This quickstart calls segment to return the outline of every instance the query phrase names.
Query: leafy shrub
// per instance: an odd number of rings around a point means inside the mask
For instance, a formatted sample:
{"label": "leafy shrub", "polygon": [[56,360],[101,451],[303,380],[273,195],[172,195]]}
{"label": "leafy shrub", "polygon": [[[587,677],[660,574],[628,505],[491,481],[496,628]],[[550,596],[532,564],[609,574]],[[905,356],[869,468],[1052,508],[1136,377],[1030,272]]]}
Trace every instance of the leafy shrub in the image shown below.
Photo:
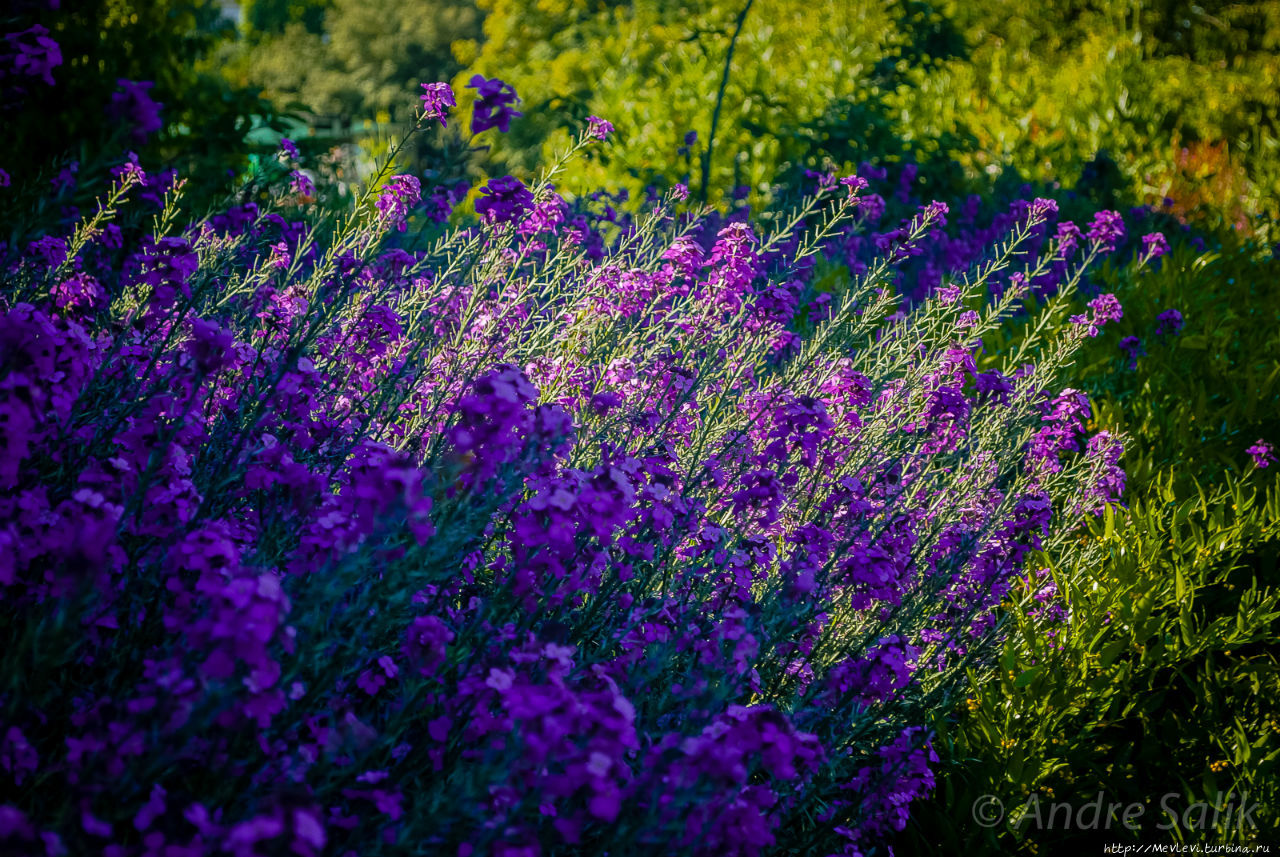
{"label": "leafy shrub", "polygon": [[[994,179],[1073,188],[1108,208],[1123,200],[1159,205],[1169,196],[1177,213],[1209,225],[1258,229],[1257,214],[1276,216],[1280,194],[1277,41],[1280,25],[1273,2],[1241,3],[1215,10],[1182,1],[1129,7],[1079,0],[1030,6],[1010,0],[988,3],[865,2],[815,3],[705,0],[523,4],[509,0],[481,0],[486,15],[482,40],[458,45],[458,56],[473,72],[501,75],[526,97],[532,114],[495,152],[507,170],[527,170],[551,152],[588,113],[613,116],[620,134],[612,148],[582,162],[564,178],[567,188],[625,187],[635,196],[648,183],[684,182],[730,199],[739,186],[757,203],[770,199],[781,176],[785,188],[806,169],[849,169],[865,160],[893,169],[914,162],[926,194],[948,200],[988,191]],[[1091,164],[1114,166],[1111,187],[1099,186]]]}
{"label": "leafy shrub", "polygon": [[609,116],[619,125],[617,138],[566,173],[563,186],[575,192],[621,187],[637,198],[648,184],[686,183],[700,199],[729,202],[741,187],[756,203],[768,198],[769,184],[780,180],[785,165],[815,155],[814,145],[830,135],[847,143],[854,154],[835,163],[844,170],[870,156],[884,158],[903,148],[886,100],[894,90],[911,86],[940,59],[964,48],[960,38],[926,4],[904,0],[885,3],[819,4],[774,0],[768,3],[652,0],[623,4],[582,0],[529,6],[512,0],[481,0],[485,16],[481,41],[457,46],[469,69],[455,80],[460,86],[475,72],[508,80],[525,100],[531,114],[494,148],[494,156],[504,168],[520,175],[559,148],[588,114]]}
{"label": "leafy shrub", "polygon": [[[209,0],[16,0],[0,12],[0,42],[13,48],[0,47],[0,112],[6,132],[0,136],[0,167],[16,184],[32,186],[27,198],[47,198],[44,213],[22,212],[30,229],[37,217],[60,218],[65,207],[88,206],[105,188],[81,185],[84,178],[106,171],[104,162],[122,149],[138,151],[144,159],[180,169],[188,181],[188,198],[200,209],[227,191],[229,174],[243,170],[246,160],[244,137],[255,123],[275,124],[276,112],[252,90],[231,86],[211,58],[235,30],[222,14],[222,4]],[[55,47],[46,55],[36,40],[45,39]],[[53,185],[55,194],[38,193]]]}
{"label": "leafy shrub", "polygon": [[403,93],[419,80],[453,76],[460,69],[451,52],[451,44],[478,36],[481,16],[470,0],[419,2],[376,0],[343,0],[298,4],[256,0],[246,11],[247,26],[242,43],[236,47],[228,69],[229,76],[243,86],[257,85],[280,106],[338,119],[349,126],[356,120],[384,117],[384,121],[412,122],[412,111],[404,108]]}
{"label": "leafy shrub", "polygon": [[[1050,641],[1015,608],[999,671],[988,680],[978,676],[968,704],[941,717],[943,771],[936,802],[917,808],[905,847],[927,854],[985,838],[987,852],[1063,851],[1126,839],[1150,843],[1154,836],[1193,843],[1264,843],[1280,826],[1276,808],[1280,735],[1268,700],[1280,691],[1274,641],[1280,631],[1280,508],[1272,468],[1258,468],[1247,452],[1256,438],[1280,437],[1280,323],[1277,320],[1276,274],[1279,263],[1267,249],[1232,240],[1208,248],[1199,238],[1176,242],[1158,266],[1130,279],[1128,271],[1101,266],[1092,275],[1099,285],[1124,299],[1126,316],[1079,353],[1074,379],[1092,395],[1099,424],[1133,438],[1125,458],[1130,509],[1091,527],[1100,554],[1089,564],[1052,561],[1052,581],[1070,608],[1070,617]],[[984,794],[1001,800],[1011,819],[1018,821],[1023,809],[1055,803],[1084,808],[1102,793],[1107,803],[1145,807],[1141,826],[1128,831],[1116,820],[1108,830],[1038,828],[1034,813],[1019,823],[999,822],[984,834],[969,813]],[[1198,817],[1194,807],[1243,802],[1256,809],[1244,823]],[[1021,334],[1012,330],[987,339],[993,354],[1015,346]],[[1182,814],[1173,826],[1160,801]]]}
{"label": "leafy shrub", "polygon": [[[1117,438],[1086,435],[1087,399],[1062,385],[1061,370],[1116,309],[1105,295],[1049,338],[1038,326],[996,371],[977,372],[976,347],[1049,277],[1053,319],[1117,237],[1114,215],[1100,214],[1087,235],[1046,226],[1056,206],[1041,200],[1017,206],[1005,239],[972,259],[970,273],[903,307],[891,283],[936,237],[948,208],[933,203],[881,242],[879,254],[834,297],[815,288],[816,259],[860,234],[861,180],[828,178],[772,231],[682,208],[683,187],[599,235],[550,184],[496,178],[480,190],[479,224],[460,224],[423,249],[395,245],[422,192],[416,178],[383,173],[337,221],[306,221],[305,194],[281,185],[275,210],[243,204],[185,223],[173,183],[147,228],[111,220],[153,180],[127,162],[99,206],[69,233],[26,236],[6,251],[0,338],[0,563],[4,802],[0,806],[0,842],[23,850],[126,853],[396,853],[411,847],[449,854],[626,853],[858,853],[904,824],[910,802],[934,784],[927,714],[962,692],[965,670],[990,661],[997,608],[1037,550],[1062,548],[1118,488]],[[608,133],[594,122],[570,155]]]}
{"label": "leafy shrub", "polygon": [[[1049,641],[1019,612],[997,680],[975,682],[967,713],[948,736],[955,758],[970,760],[944,785],[948,816],[960,824],[938,823],[936,809],[920,813],[920,838],[941,844],[947,834],[969,840],[977,826],[967,814],[980,794],[996,794],[1009,810],[988,847],[1004,853],[1016,846],[1054,851],[1123,840],[1258,844],[1276,831],[1277,769],[1280,747],[1273,707],[1266,703],[1280,688],[1273,644],[1280,616],[1280,596],[1275,585],[1280,508],[1274,483],[1263,489],[1235,479],[1195,497],[1180,499],[1169,480],[1140,498],[1120,521],[1094,527],[1091,535],[1105,552],[1088,576],[1063,567],[1050,578],[1071,608],[1072,621]],[[1045,826],[1049,806],[1062,802],[1078,810],[1102,794],[1106,803],[1145,809],[1130,828],[1113,819],[1110,829]],[[1231,804],[1237,813],[1200,816],[1196,806],[1224,809]]]}

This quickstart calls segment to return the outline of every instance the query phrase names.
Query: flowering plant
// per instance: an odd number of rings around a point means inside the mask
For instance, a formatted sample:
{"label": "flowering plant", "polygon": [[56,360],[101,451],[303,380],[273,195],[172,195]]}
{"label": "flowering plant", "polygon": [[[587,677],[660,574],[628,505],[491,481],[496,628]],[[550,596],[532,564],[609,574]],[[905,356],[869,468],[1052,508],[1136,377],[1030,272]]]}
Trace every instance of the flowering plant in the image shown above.
{"label": "flowering plant", "polygon": [[[76,228],[5,250],[0,308],[0,585],[3,595],[0,775],[21,788],[0,804],[0,843],[43,853],[181,854],[576,853],[754,854],[799,844],[817,854],[862,854],[905,821],[910,800],[932,789],[934,756],[921,712],[963,685],[966,669],[988,661],[1002,603],[1035,551],[1068,544],[1074,524],[1114,498],[1122,485],[1117,438],[1085,439],[1089,402],[1060,376],[1088,332],[1070,325],[1054,338],[1031,335],[995,369],[977,371],[977,343],[1021,307],[1026,288],[990,288],[1011,267],[1025,284],[1056,270],[1050,313],[1063,313],[1086,268],[1118,237],[1109,226],[1072,263],[1046,232],[1051,204],[1019,207],[1002,242],[959,277],[907,304],[892,286],[949,211],[934,203],[892,232],[846,291],[817,292],[814,265],[859,234],[862,182],[825,182],[769,231],[683,207],[674,191],[606,235],[592,234],[550,183],[563,159],[531,186],[500,177],[486,185],[480,224],[461,224],[413,253],[389,243],[421,198],[417,179],[380,173],[336,224],[310,224],[247,204],[184,223],[180,183],[167,185],[151,231],[110,232],[113,216],[154,181],[132,162]],[[444,121],[442,89],[419,119]],[[564,157],[599,142],[594,123]],[[1119,309],[1103,302],[1089,325],[1107,323]]]}

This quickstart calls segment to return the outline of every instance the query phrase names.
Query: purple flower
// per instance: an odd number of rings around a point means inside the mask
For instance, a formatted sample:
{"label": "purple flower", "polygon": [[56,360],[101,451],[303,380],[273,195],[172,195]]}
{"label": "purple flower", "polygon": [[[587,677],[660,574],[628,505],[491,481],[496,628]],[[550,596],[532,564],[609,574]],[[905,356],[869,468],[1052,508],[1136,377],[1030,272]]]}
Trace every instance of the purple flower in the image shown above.
{"label": "purple flower", "polygon": [[932,221],[938,226],[947,226],[946,216],[949,212],[949,208],[946,203],[934,200],[922,209],[922,218],[926,221]]}
{"label": "purple flower", "polygon": [[848,197],[853,197],[863,190],[869,188],[869,183],[864,177],[856,176],[847,176],[840,178],[839,183],[847,188]]}
{"label": "purple flower", "polygon": [[1089,302],[1088,306],[1094,313],[1095,323],[1099,326],[1119,320],[1123,317],[1123,309],[1115,295],[1108,293],[1095,298]]}
{"label": "purple flower", "polygon": [[1079,244],[1082,237],[1081,231],[1077,225],[1070,221],[1063,221],[1058,224],[1056,236],[1058,244],[1057,252],[1058,258],[1065,260],[1071,256]]}
{"label": "purple flower", "polygon": [[1087,455],[1094,460],[1098,480],[1087,487],[1087,493],[1093,504],[1089,511],[1100,512],[1106,504],[1120,501],[1126,484],[1126,474],[1118,463],[1124,452],[1124,448],[1120,439],[1106,431],[1101,431],[1089,439],[1087,446]]}
{"label": "purple flower", "polygon": [[422,675],[432,675],[445,661],[448,644],[454,640],[455,636],[442,620],[434,616],[422,616],[413,620],[406,633],[406,640],[403,649],[406,659],[420,671]]}
{"label": "purple flower", "polygon": [[145,832],[152,824],[155,818],[164,814],[167,806],[167,791],[159,785],[154,785],[148,801],[137,813],[134,820],[134,826],[140,831]]}
{"label": "purple flower", "polygon": [[1119,346],[1120,350],[1124,352],[1129,361],[1129,369],[1136,369],[1138,357],[1145,356],[1146,353],[1139,338],[1135,336],[1126,336],[1120,341]]}
{"label": "purple flower", "polygon": [[135,152],[129,151],[125,162],[111,169],[112,177],[125,181],[133,180],[138,184],[143,186],[147,185],[147,176],[139,164],[138,156]]}
{"label": "purple flower", "polygon": [[457,204],[465,198],[470,187],[468,182],[463,181],[451,187],[438,186],[433,189],[427,203],[427,215],[433,222],[442,223],[446,222]]}
{"label": "purple flower", "polygon": [[502,134],[508,132],[511,119],[524,115],[510,106],[520,101],[512,86],[497,78],[487,79],[477,74],[471,78],[467,88],[478,89],[478,96],[473,108],[472,133],[477,134],[496,126]]}
{"label": "purple flower", "polygon": [[1144,256],[1151,261],[1164,255],[1169,251],[1169,245],[1165,236],[1157,231],[1143,236],[1142,240]]}
{"label": "purple flower", "polygon": [[162,129],[163,123],[160,114],[162,105],[151,98],[148,92],[155,86],[151,81],[136,82],[121,78],[117,80],[117,90],[112,95],[107,110],[109,116],[114,120],[126,123],[130,126],[130,136],[134,143],[141,145],[154,133]]}
{"label": "purple flower", "polygon": [[424,93],[420,96],[425,119],[437,118],[443,127],[447,127],[447,109],[456,105],[455,95],[449,84],[444,82],[421,83]]}
{"label": "purple flower", "polygon": [[292,260],[292,256],[286,243],[282,241],[270,245],[271,252],[268,262],[268,266],[277,270],[283,270],[288,268],[291,264]]}
{"label": "purple flower", "polygon": [[301,157],[295,142],[284,136],[279,143],[281,153],[287,158],[293,160],[297,160]]}
{"label": "purple flower", "polygon": [[409,210],[421,201],[421,185],[416,177],[409,175],[401,175],[390,178],[375,203],[379,214],[379,220],[385,228],[396,228],[402,232],[406,230]]}
{"label": "purple flower", "polygon": [[1102,250],[1109,252],[1114,250],[1118,241],[1124,237],[1125,229],[1121,215],[1117,212],[1109,210],[1104,210],[1096,213],[1088,232],[1088,238],[1092,241],[1099,244]]}
{"label": "purple flower", "polygon": [[1171,309],[1161,312],[1157,317],[1157,325],[1155,333],[1158,337],[1167,334],[1178,335],[1182,330],[1184,326],[1184,322],[1183,317],[1180,311],[1176,309]]}
{"label": "purple flower", "polygon": [[1277,461],[1274,447],[1269,443],[1260,438],[1256,443],[1245,450],[1247,454],[1251,456],[1255,465],[1261,469],[1265,469],[1272,463]]}
{"label": "purple flower", "polygon": [[192,323],[192,337],[188,346],[188,351],[194,359],[199,371],[206,374],[215,371],[226,363],[234,343],[234,334],[213,322],[202,319],[194,319]]}
{"label": "purple flower", "polygon": [[875,192],[861,197],[858,207],[862,218],[866,223],[878,223],[884,215],[887,207],[886,200],[880,195]]}
{"label": "purple flower", "polygon": [[9,187],[11,184],[11,179],[10,174],[6,171],[0,168],[0,187]]}
{"label": "purple flower", "polygon": [[55,306],[64,311],[97,309],[105,304],[106,293],[95,278],[83,272],[79,272],[72,275],[67,279],[55,285],[52,290]]}
{"label": "purple flower", "polygon": [[77,183],[75,176],[79,169],[79,163],[73,160],[60,170],[57,176],[51,180],[51,184],[55,190],[56,193],[61,194],[74,189]]}
{"label": "purple flower", "polygon": [[7,63],[15,73],[40,79],[49,86],[53,86],[55,82],[52,76],[52,69],[62,64],[62,57],[59,44],[49,36],[49,31],[38,23],[27,30],[6,35],[7,49],[0,56],[0,63]]}
{"label": "purple flower", "polygon": [[1093,337],[1097,335],[1099,328],[1106,324],[1120,319],[1123,314],[1122,308],[1118,300],[1113,294],[1104,294],[1090,301],[1088,306],[1092,313],[1075,315],[1070,318],[1071,323],[1085,328],[1088,336]]}
{"label": "purple flower", "polygon": [[383,655],[379,657],[375,663],[361,673],[356,682],[358,687],[370,696],[376,696],[381,688],[387,684],[388,680],[396,678],[399,673],[399,668],[390,656]]}
{"label": "purple flower", "polygon": [[1057,202],[1055,200],[1044,198],[1035,198],[1028,207],[1028,213],[1031,219],[1039,221],[1044,220],[1057,215],[1059,210]]}
{"label": "purple flower", "polygon": [[1060,472],[1059,453],[1066,451],[1079,451],[1085,423],[1090,418],[1092,411],[1087,395],[1075,389],[1065,389],[1056,397],[1043,403],[1042,427],[1033,438],[1030,445],[1031,458],[1051,472]]}
{"label": "purple flower", "polygon": [[39,762],[37,751],[32,747],[21,730],[11,725],[0,745],[0,766],[13,777],[15,784],[21,786],[24,780],[37,770]]}
{"label": "purple flower", "polygon": [[598,140],[603,141],[615,130],[613,124],[606,120],[595,116],[588,116],[588,134]]}
{"label": "purple flower", "polygon": [[1008,377],[998,370],[992,370],[987,372],[978,373],[973,376],[978,394],[983,400],[994,401],[1007,406],[1014,391],[1012,383]]}
{"label": "purple flower", "polygon": [[298,170],[293,170],[290,175],[290,191],[295,194],[302,197],[311,197],[315,195],[315,186],[313,180],[305,172]]}
{"label": "purple flower", "polygon": [[817,188],[820,193],[828,191],[836,187],[839,178],[835,172],[828,171],[822,172],[809,169],[805,169],[804,174],[805,179],[817,179]]}
{"label": "purple flower", "polygon": [[58,268],[67,260],[68,247],[64,239],[53,236],[46,236],[29,243],[27,250],[28,256],[40,259],[44,267],[50,270]]}
{"label": "purple flower", "polygon": [[477,213],[489,223],[501,223],[510,222],[517,219],[534,204],[533,195],[518,179],[508,176],[490,180],[481,190],[482,196],[477,199],[475,206]]}

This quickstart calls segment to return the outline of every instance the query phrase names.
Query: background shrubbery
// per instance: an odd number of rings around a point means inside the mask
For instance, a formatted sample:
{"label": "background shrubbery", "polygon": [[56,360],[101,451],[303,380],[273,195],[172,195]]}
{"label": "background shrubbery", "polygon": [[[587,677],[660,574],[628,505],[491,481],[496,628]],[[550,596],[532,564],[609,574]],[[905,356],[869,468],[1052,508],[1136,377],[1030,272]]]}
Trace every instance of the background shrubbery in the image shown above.
{"label": "background shrubbery", "polygon": [[[935,197],[989,184],[993,177],[1083,189],[1101,203],[1174,201],[1175,212],[1248,229],[1256,213],[1277,214],[1277,43],[1280,15],[1274,3],[1235,4],[1215,9],[1186,2],[1129,4],[1066,2],[1027,7],[1021,3],[828,2],[642,2],[631,4],[566,3],[527,10],[523,4],[490,0],[475,68],[505,76],[539,108],[539,121],[527,123],[501,149],[509,164],[528,164],[555,131],[588,113],[620,117],[621,139],[606,164],[592,164],[581,186],[626,183],[634,190],[656,173],[673,179],[687,169],[699,187],[714,113],[705,95],[725,85],[710,167],[711,183],[719,194],[744,184],[756,199],[790,167],[813,167],[827,157],[843,169],[864,161],[921,163],[920,181]],[[687,168],[677,155],[687,131],[698,133]],[[744,9],[742,25],[726,76],[725,60]]]}
{"label": "background shrubbery", "polygon": [[[49,82],[9,73],[0,83],[0,113],[6,132],[0,136],[0,164],[16,183],[46,187],[73,163],[76,180],[96,181],[124,151],[134,150],[149,162],[178,169],[189,181],[189,193],[206,195],[224,192],[247,164],[246,135],[256,125],[277,122],[276,108],[253,89],[240,87],[229,81],[213,58],[220,45],[235,37],[236,29],[213,0],[150,0],[146,2],[17,0],[0,13],[0,24],[7,33],[42,28],[59,46],[57,62],[50,70]],[[100,183],[77,195],[75,183],[58,182],[60,202],[86,205],[101,188]]]}
{"label": "background shrubbery", "polygon": [[[1250,844],[1271,841],[1278,825],[1273,808],[1280,803],[1280,729],[1270,701],[1280,692],[1277,640],[1280,625],[1280,505],[1273,465],[1261,471],[1245,450],[1257,438],[1280,434],[1276,397],[1280,376],[1280,270],[1264,249],[1230,240],[1211,249],[1184,241],[1157,267],[1130,279],[1123,270],[1100,271],[1096,277],[1123,298],[1127,315],[1082,353],[1075,378],[1093,396],[1099,424],[1120,427],[1136,440],[1126,456],[1128,511],[1095,522],[1091,537],[1104,551],[1085,566],[1051,564],[1054,579],[1072,606],[1073,620],[1051,639],[1017,610],[1000,671],[991,682],[976,674],[972,696],[939,726],[953,762],[931,806],[917,809],[905,848],[943,854],[977,834],[972,818],[956,811],[994,794],[1013,815],[1036,795],[1046,810],[1055,801],[1083,807],[1103,792],[1108,802],[1146,805],[1148,824],[1139,831],[1043,832],[1031,818],[1018,825],[996,824],[983,835],[989,849],[1066,853],[1123,839]],[[1179,812],[1201,803],[1222,807],[1244,794],[1258,806],[1258,829],[1208,822],[1206,830],[1152,830],[1169,822],[1159,802],[1167,794]],[[1186,320],[1179,334],[1158,318],[1173,308]],[[993,355],[1010,347],[1016,335],[988,340]],[[1136,335],[1141,347],[1122,350],[1120,343]]]}

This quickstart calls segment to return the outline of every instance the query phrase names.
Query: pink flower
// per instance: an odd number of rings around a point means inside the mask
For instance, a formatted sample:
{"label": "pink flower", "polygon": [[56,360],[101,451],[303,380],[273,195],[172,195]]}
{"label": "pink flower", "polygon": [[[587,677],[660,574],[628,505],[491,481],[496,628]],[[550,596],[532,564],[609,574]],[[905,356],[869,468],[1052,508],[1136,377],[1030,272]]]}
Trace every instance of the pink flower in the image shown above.
{"label": "pink flower", "polygon": [[1254,463],[1258,468],[1263,469],[1267,468],[1270,464],[1276,462],[1275,448],[1269,443],[1263,440],[1259,439],[1256,443],[1246,449],[1246,453],[1252,457]]}
{"label": "pink flower", "polygon": [[448,108],[456,105],[456,98],[449,84],[444,82],[421,83],[424,93],[420,96],[422,103],[425,119],[437,118],[443,127],[447,127],[446,117]]}
{"label": "pink flower", "polygon": [[615,130],[614,126],[606,120],[595,116],[590,116],[588,119],[588,134],[598,140],[603,141]]}

